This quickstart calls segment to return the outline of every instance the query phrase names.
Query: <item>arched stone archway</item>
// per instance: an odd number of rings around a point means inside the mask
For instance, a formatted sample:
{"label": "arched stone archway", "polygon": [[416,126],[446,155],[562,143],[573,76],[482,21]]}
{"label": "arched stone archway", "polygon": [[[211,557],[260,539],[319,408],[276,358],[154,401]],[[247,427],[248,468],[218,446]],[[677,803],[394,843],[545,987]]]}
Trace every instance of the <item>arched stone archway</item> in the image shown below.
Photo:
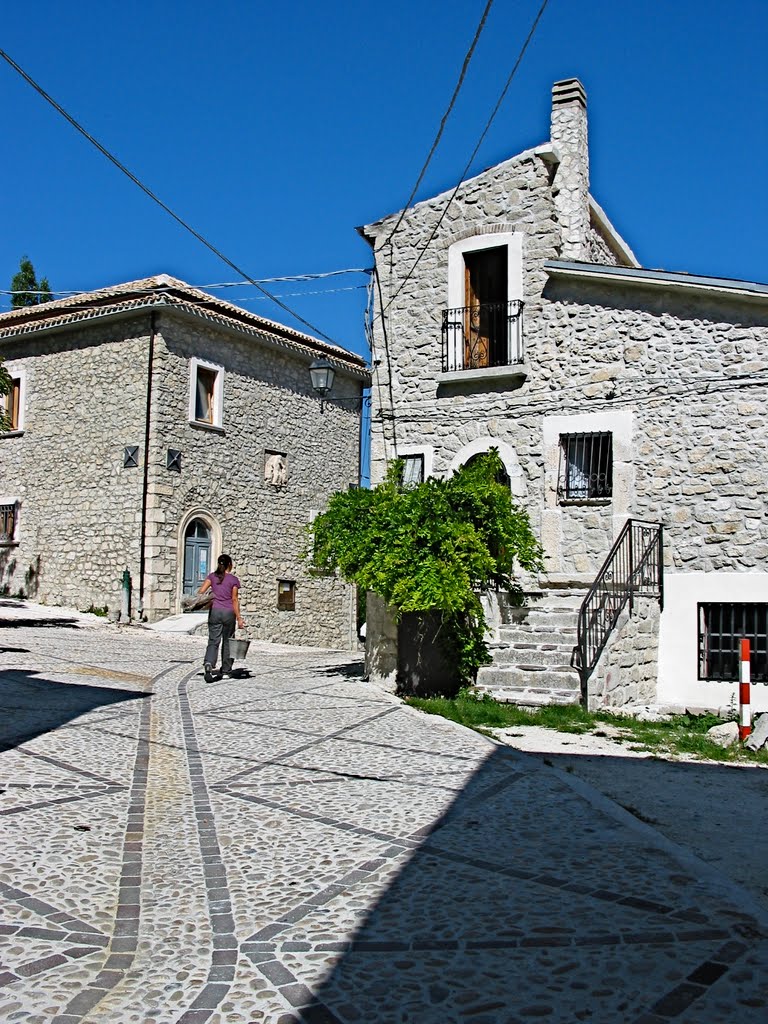
{"label": "arched stone archway", "polygon": [[462,466],[468,463],[477,456],[487,452],[492,448],[496,448],[506,471],[511,494],[522,502],[527,500],[527,487],[524,475],[514,448],[506,442],[502,441],[497,438],[487,436],[478,438],[462,447],[456,454],[451,462],[449,469],[449,475],[453,475]]}

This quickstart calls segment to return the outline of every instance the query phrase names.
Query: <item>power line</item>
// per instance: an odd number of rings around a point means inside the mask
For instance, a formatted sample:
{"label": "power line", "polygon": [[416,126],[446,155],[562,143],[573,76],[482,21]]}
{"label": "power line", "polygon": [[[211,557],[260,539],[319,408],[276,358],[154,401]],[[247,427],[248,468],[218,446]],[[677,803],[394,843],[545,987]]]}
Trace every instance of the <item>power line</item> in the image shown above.
{"label": "power line", "polygon": [[310,330],[332,344],[337,345],[337,342],[314,325],[296,313],[288,306],[262,286],[258,281],[252,278],[177,214],[157,196],[135,175],[95,138],[33,79],[4,51],[0,48],[0,56],[44,99],[113,164],[180,225],[238,274],[263,293],[285,311]]}
{"label": "power line", "polygon": [[419,175],[395,225],[383,244],[387,244],[398,230],[416,194],[441,138],[449,116],[452,111],[461,89],[475,49],[483,30],[494,0],[488,0],[469,49],[465,55],[459,78],[448,106],[441,120],[438,131]]}
{"label": "power line", "polygon": [[431,244],[446,214],[461,186],[495,118],[541,19],[548,4],[549,0],[543,0],[539,10],[494,108],[462,173],[460,178],[425,244],[418,254],[406,276],[380,313],[381,317],[394,301],[402,290]]}

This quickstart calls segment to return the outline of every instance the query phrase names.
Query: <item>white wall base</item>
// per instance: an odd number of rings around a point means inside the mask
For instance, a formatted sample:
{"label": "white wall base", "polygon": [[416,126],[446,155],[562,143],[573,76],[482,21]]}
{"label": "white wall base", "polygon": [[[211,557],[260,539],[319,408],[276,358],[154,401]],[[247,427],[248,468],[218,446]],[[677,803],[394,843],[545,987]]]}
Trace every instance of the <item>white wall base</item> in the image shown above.
{"label": "white wall base", "polygon": [[[661,705],[697,707],[716,710],[728,708],[732,700],[738,712],[738,683],[698,681],[698,651],[697,602],[745,602],[768,603],[768,573],[703,573],[664,573],[664,610],[660,620],[659,664],[657,699]],[[768,711],[768,684],[753,684],[751,688],[752,713]]]}

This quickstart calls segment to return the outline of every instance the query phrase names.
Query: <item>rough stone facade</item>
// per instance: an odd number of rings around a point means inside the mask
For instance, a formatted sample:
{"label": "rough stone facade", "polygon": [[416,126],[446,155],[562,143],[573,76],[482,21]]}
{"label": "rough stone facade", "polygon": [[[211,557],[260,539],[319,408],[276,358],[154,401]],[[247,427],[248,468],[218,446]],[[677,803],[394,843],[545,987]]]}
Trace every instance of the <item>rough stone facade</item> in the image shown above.
{"label": "rough stone facade", "polygon": [[[201,520],[210,534],[210,567],[221,550],[230,552],[242,584],[242,606],[253,635],[269,640],[347,648],[356,644],[354,590],[333,578],[312,576],[301,556],[306,546],[306,526],[332,492],[358,483],[360,395],[367,374],[360,358],[292,332],[283,335],[244,311],[239,322],[232,306],[199,315],[195,291],[175,281],[177,304],[164,301],[171,279],[163,278],[155,296],[140,311],[126,310],[125,294],[115,295],[115,315],[50,329],[50,318],[27,325],[21,335],[12,314],[0,318],[1,353],[12,372],[24,371],[24,431],[0,437],[0,494],[20,502],[15,543],[0,545],[0,584],[6,593],[23,593],[48,603],[119,610],[123,569],[128,568],[133,582],[133,609],[136,613],[143,568],[143,613],[151,621],[179,611],[184,582],[185,533],[192,520]],[[221,368],[221,425],[198,422],[189,409],[194,359]],[[309,380],[308,364],[320,355],[332,358],[338,376],[322,412]],[[286,465],[284,483],[265,479],[265,462],[277,451]],[[278,609],[278,579],[296,584],[294,609]],[[137,465],[124,467],[124,448],[137,447]],[[180,468],[168,468],[168,450],[181,452]],[[146,505],[142,564],[142,513],[146,468]],[[144,457],[147,426],[149,431],[148,464]]]}
{"label": "rough stone facade", "polygon": [[606,650],[589,682],[589,705],[592,710],[602,707],[620,708],[653,703],[656,699],[659,635],[659,604],[653,599],[639,598],[635,601],[631,616],[627,609],[622,613],[616,630]]}
{"label": "rough stone facade", "polygon": [[[527,507],[546,552],[548,580],[590,583],[628,516],[664,524],[666,571],[720,572],[726,569],[765,573],[768,568],[768,477],[763,468],[768,426],[762,414],[768,390],[768,287],[641,270],[622,239],[600,222],[589,194],[585,97],[577,82],[554,89],[551,141],[500,164],[465,182],[447,209],[448,193],[415,205],[391,238],[396,213],[363,229],[374,250],[383,295],[375,318],[371,473],[375,483],[395,454],[423,452],[427,474],[448,475],[479,451],[497,447],[509,473],[513,495]],[[458,240],[478,239],[478,249],[495,233],[508,240],[508,260],[519,259],[520,296],[523,301],[524,364],[446,374],[441,358],[441,321],[452,287],[449,253]],[[565,503],[557,488],[562,475],[562,434],[610,433],[613,445],[613,484],[611,497]]]}

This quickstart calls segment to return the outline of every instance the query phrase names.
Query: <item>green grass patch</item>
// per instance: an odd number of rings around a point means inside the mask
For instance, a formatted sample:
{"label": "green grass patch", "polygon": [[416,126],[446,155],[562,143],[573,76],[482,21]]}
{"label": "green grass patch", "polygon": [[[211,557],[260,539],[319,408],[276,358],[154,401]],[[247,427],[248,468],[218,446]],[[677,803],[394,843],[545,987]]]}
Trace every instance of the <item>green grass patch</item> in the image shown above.
{"label": "green grass patch", "polygon": [[[480,695],[469,689],[462,689],[455,698],[408,698],[405,703],[426,713],[439,715],[487,735],[494,735],[490,730],[522,726],[539,726],[565,733],[592,733],[608,735],[600,726],[611,725],[611,740],[633,744],[629,749],[648,752],[667,759],[674,759],[683,755],[701,759],[729,762],[768,764],[768,750],[764,748],[756,752],[747,751],[739,745],[724,749],[706,737],[707,729],[724,721],[712,714],[698,716],[686,715],[675,716],[661,722],[643,722],[636,719],[603,711],[589,712],[576,705],[555,705],[533,710],[497,701],[486,694]],[[619,736],[614,734],[614,729],[620,730]]]}

